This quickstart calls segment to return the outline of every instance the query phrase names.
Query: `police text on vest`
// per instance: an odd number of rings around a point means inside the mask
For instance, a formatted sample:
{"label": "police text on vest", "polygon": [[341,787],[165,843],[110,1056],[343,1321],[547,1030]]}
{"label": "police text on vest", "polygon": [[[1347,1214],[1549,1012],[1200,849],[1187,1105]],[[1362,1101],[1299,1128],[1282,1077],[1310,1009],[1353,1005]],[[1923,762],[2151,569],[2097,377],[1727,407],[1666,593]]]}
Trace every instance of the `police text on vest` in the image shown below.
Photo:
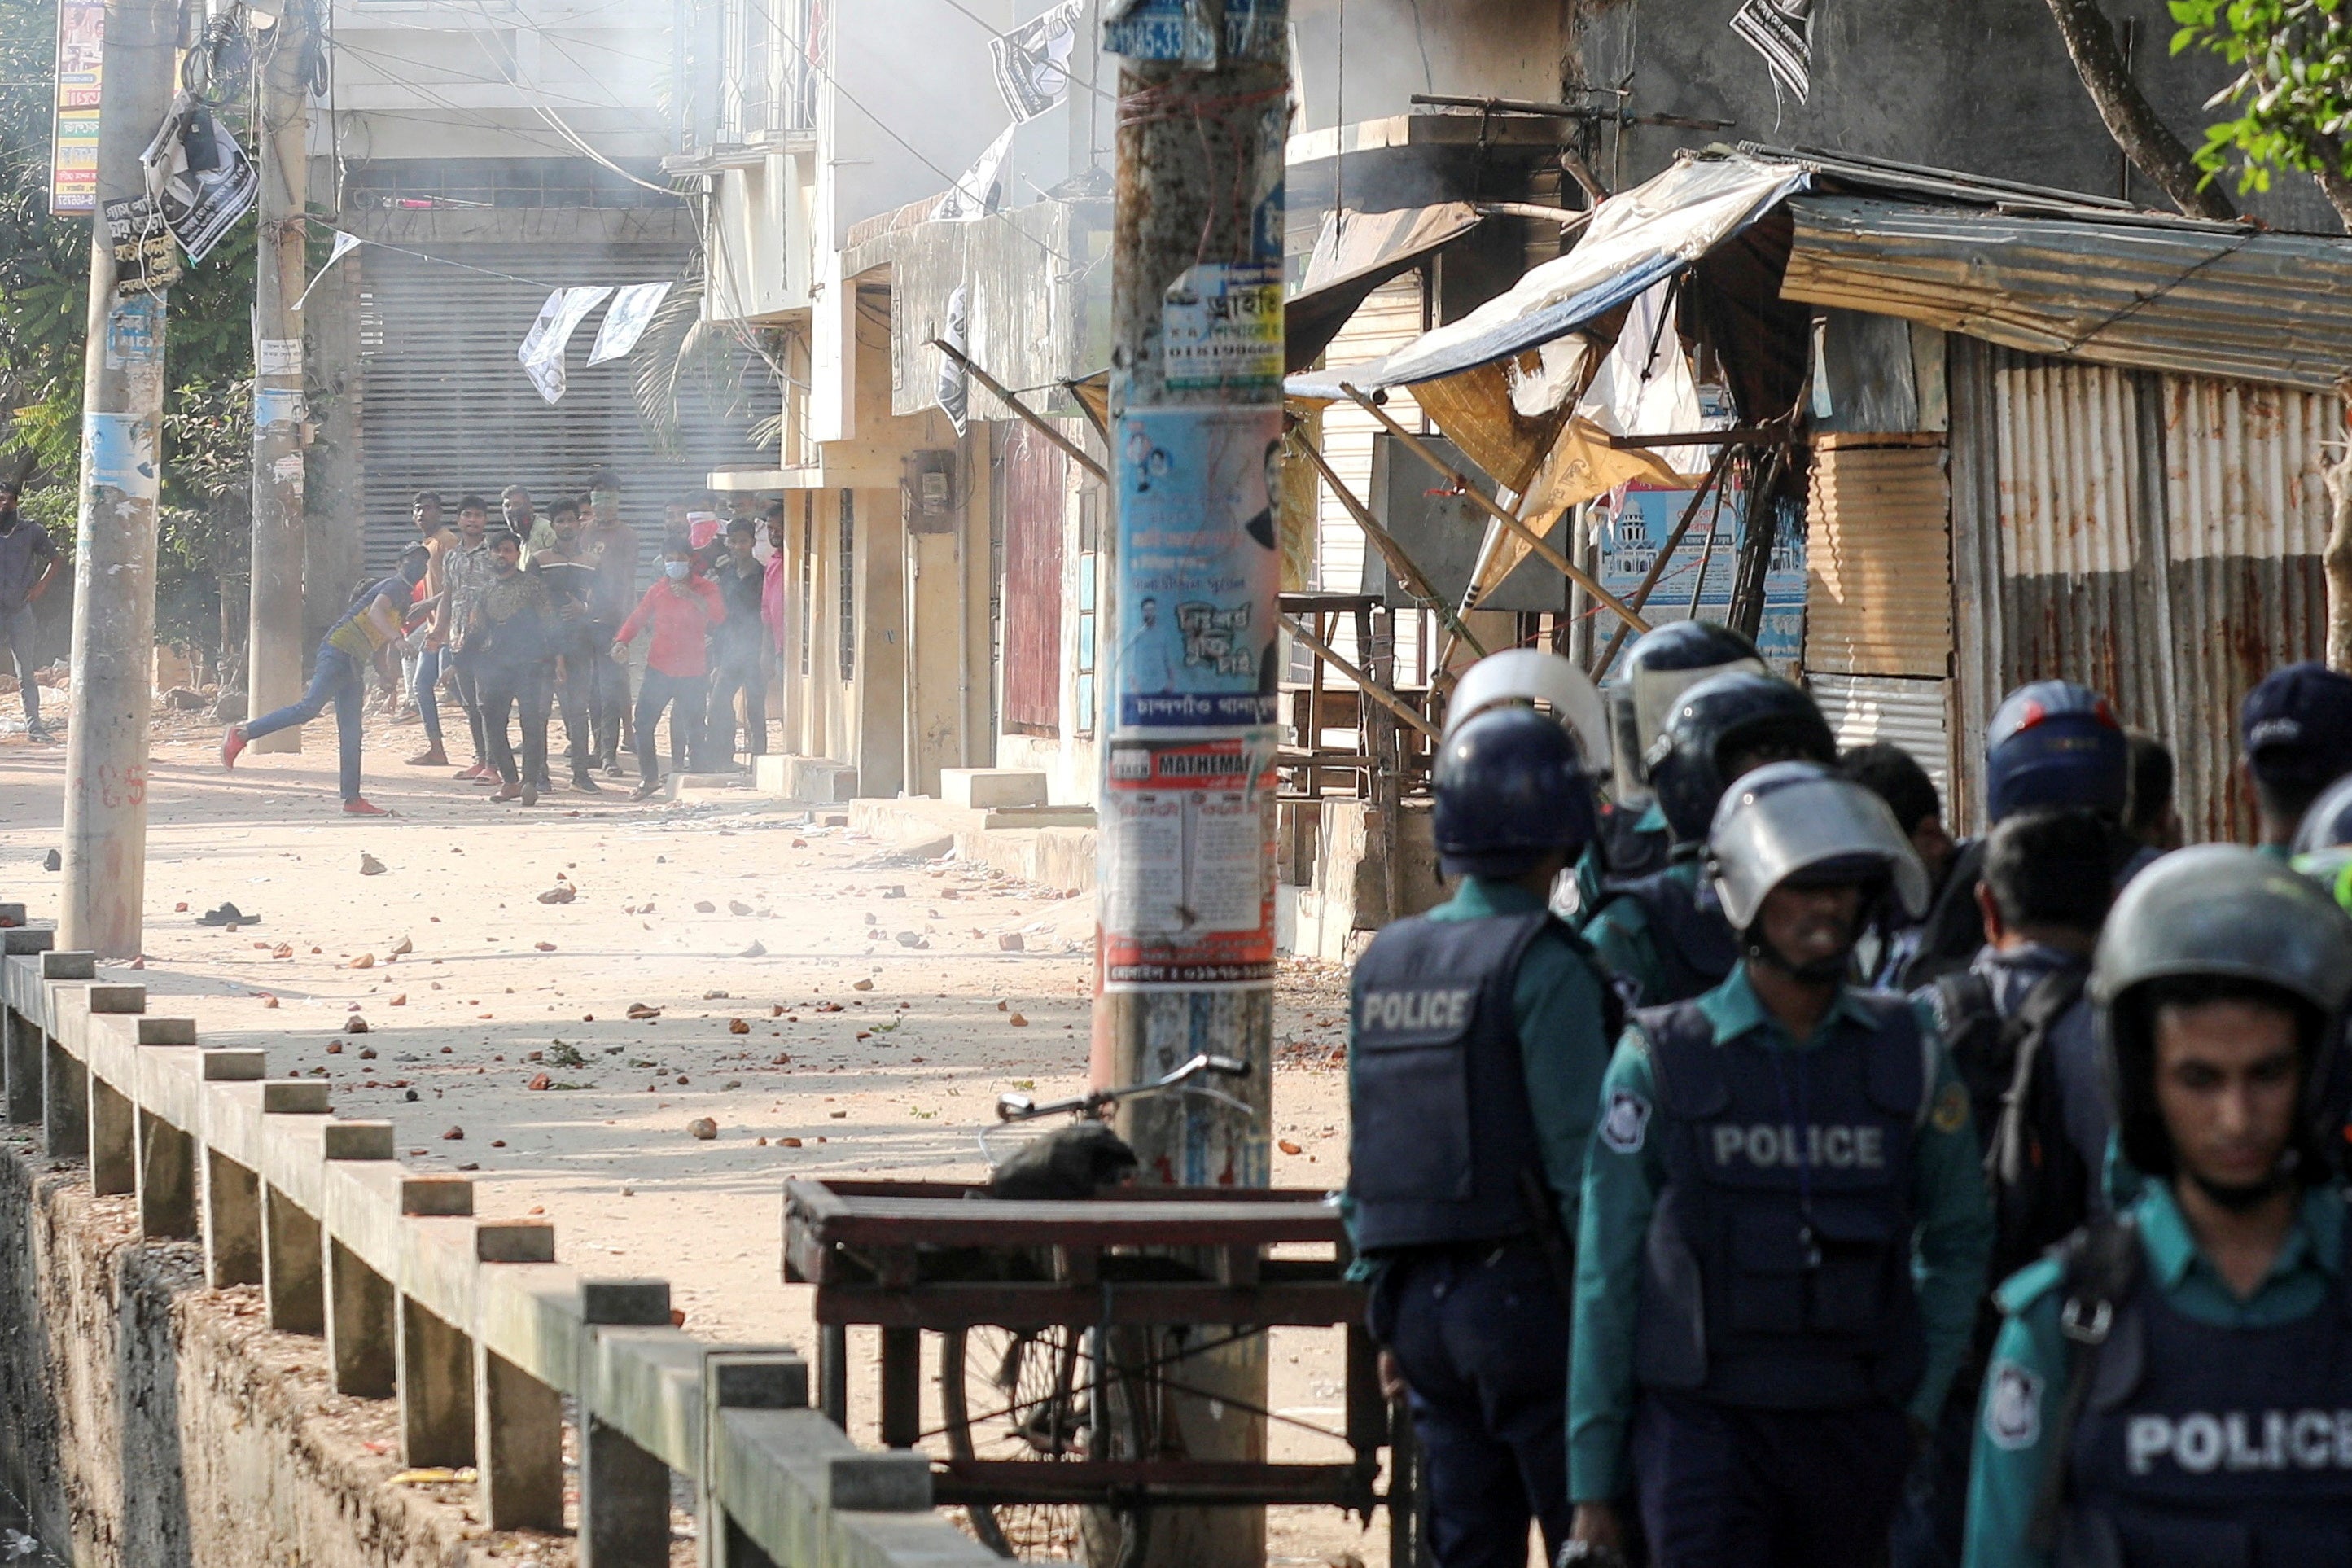
{"label": "police text on vest", "polygon": [[1741,1126],[1717,1122],[1711,1128],[1713,1158],[1717,1167],[1743,1163],[1759,1168],[1793,1168],[1878,1170],[1885,1168],[1884,1129],[1876,1125],[1811,1124],[1801,1130],[1790,1124]]}
{"label": "police text on vest", "polygon": [[1368,991],[1362,998],[1359,1019],[1360,1029],[1395,1031],[1450,1030],[1467,1026],[1476,990],[1470,987],[1450,987],[1442,989],[1399,991]]}
{"label": "police text on vest", "polygon": [[2139,1415],[2129,1418],[2126,1433],[2128,1465],[2133,1474],[2147,1475],[2164,1458],[2186,1472],[2352,1469],[2352,1410],[2327,1411],[2306,1409],[2298,1411],[2193,1413],[2181,1415]]}

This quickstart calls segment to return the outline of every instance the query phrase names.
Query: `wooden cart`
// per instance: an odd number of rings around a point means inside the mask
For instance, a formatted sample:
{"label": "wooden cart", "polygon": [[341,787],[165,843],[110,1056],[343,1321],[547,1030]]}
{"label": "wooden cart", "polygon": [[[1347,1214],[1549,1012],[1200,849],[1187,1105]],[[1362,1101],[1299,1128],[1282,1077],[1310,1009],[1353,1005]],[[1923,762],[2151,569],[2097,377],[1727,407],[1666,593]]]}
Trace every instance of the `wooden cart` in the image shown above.
{"label": "wooden cart", "polygon": [[[882,1441],[897,1448],[920,1444],[921,1333],[940,1334],[946,1456],[933,1456],[938,1501],[968,1507],[987,1540],[992,1511],[1026,1505],[1139,1510],[1159,1506],[1322,1504],[1364,1514],[1388,1501],[1394,1520],[1412,1516],[1407,1494],[1378,1493],[1379,1450],[1389,1442],[1391,1424],[1364,1322],[1364,1291],[1342,1277],[1348,1252],[1338,1208],[1318,1191],[1131,1187],[1089,1202],[1001,1202],[960,1183],[798,1180],[786,1185],[785,1278],[815,1285],[820,1406],[844,1426],[848,1415],[847,1328],[859,1323],[881,1329],[879,1408]],[[1354,1457],[1345,1464],[1286,1464],[1199,1460],[1163,1451],[1148,1436],[1125,1443],[1104,1432],[1123,1381],[1149,1382],[1182,1391],[1182,1350],[1166,1352],[1170,1330],[1208,1349],[1276,1326],[1343,1327],[1348,1344],[1342,1437]],[[1049,1391],[996,1411],[1035,1453],[991,1458],[962,1387],[975,1331],[998,1335],[991,1353],[1047,1361],[1047,1345],[1160,1344],[1161,1351],[1087,1363],[1110,1370],[1074,1388],[1069,1355],[1060,1363],[1058,1405]],[[1092,1441],[1063,1431],[1062,1415],[1068,1414],[1097,1435]],[[1269,1256],[1290,1244],[1312,1244],[1317,1257]],[[1099,1382],[1100,1397],[1079,1398]]]}

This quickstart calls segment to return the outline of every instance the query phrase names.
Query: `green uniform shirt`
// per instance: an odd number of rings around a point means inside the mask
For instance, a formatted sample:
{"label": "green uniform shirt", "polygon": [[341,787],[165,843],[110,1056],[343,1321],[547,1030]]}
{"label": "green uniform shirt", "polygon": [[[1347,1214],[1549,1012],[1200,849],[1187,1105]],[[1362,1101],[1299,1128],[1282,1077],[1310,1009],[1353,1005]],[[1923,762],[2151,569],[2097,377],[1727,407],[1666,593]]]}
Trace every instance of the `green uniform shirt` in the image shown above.
{"label": "green uniform shirt", "polygon": [[[1583,928],[1583,934],[1608,972],[1639,985],[1639,995],[1647,1005],[1664,994],[1664,981],[1657,946],[1644,905],[1637,898],[1619,897],[1605,904]],[[1696,893],[1701,868],[1695,857],[1672,861],[1664,874]]]}
{"label": "green uniform shirt", "polygon": [[[1575,1236],[1585,1152],[1601,1101],[1601,1081],[1609,1057],[1604,1021],[1602,979],[1555,931],[1538,937],[1521,956],[1514,988],[1514,1017],[1521,1047],[1528,1106],[1535,1125],[1549,1185],[1558,1196],[1564,1234]],[[1531,912],[1547,907],[1545,899],[1507,881],[1468,876],[1450,901],[1429,911],[1431,921],[1452,921]],[[1350,1016],[1349,1100],[1354,1098],[1354,1023]],[[1354,1276],[1361,1279],[1370,1270],[1360,1258]],[[1343,1199],[1343,1211],[1352,1226],[1352,1204]]]}
{"label": "green uniform shirt", "polygon": [[[1668,1173],[1645,1113],[1631,1139],[1593,1141],[1587,1163],[1579,1237],[1569,1423],[1570,1497],[1580,1503],[1621,1498],[1630,1487],[1625,1447],[1635,1394],[1633,1342],[1644,1248],[1652,1212]],[[1916,1131],[1912,1204],[1916,1215],[1914,1273],[1927,1348],[1925,1374],[1908,1409],[1918,1420],[1933,1423],[1967,1349],[1994,1233],[1980,1174],[1981,1152],[1967,1114],[1968,1100],[1923,1006],[1918,1008],[1923,1039],[1933,1055],[1934,1089],[1924,1102],[1932,1111]],[[1797,1042],[1762,1009],[1743,965],[1696,1003],[1711,1024],[1718,1047],[1757,1030],[1773,1049],[1811,1049],[1836,1016],[1863,1020],[1859,992],[1845,988],[1813,1037]],[[1601,1089],[1607,1104],[1630,1096],[1646,1112],[1656,1097],[1647,1040],[1638,1024],[1627,1027]]]}
{"label": "green uniform shirt", "polygon": [[[2060,1329],[2061,1266],[2046,1258],[2012,1276],[1995,1294],[2006,1318],[1994,1347],[1974,1448],[1963,1568],[2048,1568],[2053,1555],[2028,1548],[2027,1534],[2047,1464],[2063,1460],[2051,1450],[2058,1436],[2052,1431],[2072,1373],[2070,1344]],[[2240,1299],[2200,1250],[2167,1183],[2147,1182],[2132,1207],[2151,1282],[2181,1314],[2207,1324],[2252,1329],[2273,1327],[2308,1316],[2327,1303],[2342,1258],[2345,1196],[2333,1184],[2309,1191],[2271,1268],[2250,1298]],[[1996,1395],[2002,1401],[1998,1423],[1991,1419]]]}

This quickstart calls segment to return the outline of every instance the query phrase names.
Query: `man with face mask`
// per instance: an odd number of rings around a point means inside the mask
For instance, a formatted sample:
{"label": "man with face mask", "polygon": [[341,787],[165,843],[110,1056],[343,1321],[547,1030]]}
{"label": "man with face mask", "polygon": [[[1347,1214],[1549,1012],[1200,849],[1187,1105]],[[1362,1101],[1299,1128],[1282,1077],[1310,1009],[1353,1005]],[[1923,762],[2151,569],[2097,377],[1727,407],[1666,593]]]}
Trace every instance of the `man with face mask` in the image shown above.
{"label": "man with face mask", "polygon": [[1702,893],[1699,858],[1711,818],[1727,788],[1753,769],[1776,761],[1801,759],[1827,765],[1836,758],[1835,740],[1810,695],[1790,683],[1760,671],[1737,668],[1708,677],[1685,689],[1669,706],[1649,765],[1649,781],[1675,845],[1666,868],[1645,877],[1614,885],[1583,932],[1611,973],[1634,988],[1639,1005],[1654,1005],[1693,998],[1728,976],[1738,958],[1731,930]]}
{"label": "man with face mask", "polygon": [[2347,1194],[2333,1168],[2342,1121],[2318,1115],[2352,987],[2352,922],[2322,890],[2273,858],[2234,846],[2205,845],[2163,857],[2120,894],[2100,940],[2091,982],[2122,1155],[2148,1179],[2126,1214],[2091,1226],[2000,1288],[2005,1314],[1981,1404],[1968,1528],[1968,1568],[2168,1568],[2177,1564],[2323,1564],[2352,1558],[2352,1277],[2345,1253]]}
{"label": "man with face mask", "polygon": [[651,587],[619,630],[610,651],[615,663],[626,659],[631,643],[643,632],[650,631],[646,673],[634,713],[641,782],[631,799],[649,799],[658,788],[660,757],[655,733],[665,706],[670,707],[674,751],[689,756],[700,748],[708,662],[708,634],[727,618],[718,588],[706,578],[693,575],[690,547],[681,539],[666,551],[663,580]]}
{"label": "man with face mask", "polygon": [[28,740],[43,743],[54,740],[40,717],[40,689],[34,677],[38,665],[37,625],[33,607],[47,592],[60,569],[58,553],[45,529],[18,516],[19,482],[0,480],[0,641],[12,654],[26,719]]}
{"label": "man with face mask", "polygon": [[1845,984],[1854,946],[1876,902],[1892,896],[1915,911],[1925,902],[1925,871],[1882,799],[1818,764],[1788,761],[1752,771],[1724,795],[1709,832],[1706,872],[1741,955],[1729,978],[1697,999],[1643,1011],[1625,1033],[1603,1084],[1601,1123],[1588,1157],[1580,1224],[1570,1424],[1573,1537],[1596,1550],[1622,1548],[1622,1498],[1633,1489],[1656,1568],[1763,1564],[1870,1568],[1883,1560],[1915,1438],[1936,1414],[1967,1343],[1990,1236],[1967,1095],[1912,1003]]}

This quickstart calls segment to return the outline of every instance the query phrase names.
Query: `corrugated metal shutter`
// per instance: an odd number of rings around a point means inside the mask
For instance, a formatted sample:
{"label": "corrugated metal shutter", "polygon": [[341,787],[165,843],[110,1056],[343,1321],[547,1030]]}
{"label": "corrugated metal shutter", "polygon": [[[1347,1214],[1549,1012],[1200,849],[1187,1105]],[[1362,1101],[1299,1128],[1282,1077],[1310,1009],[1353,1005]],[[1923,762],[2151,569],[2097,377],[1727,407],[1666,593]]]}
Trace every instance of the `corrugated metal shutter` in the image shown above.
{"label": "corrugated metal shutter", "polygon": [[1930,436],[1892,443],[1888,437],[1824,435],[1817,441],[1808,525],[1805,667],[1810,671],[1939,679],[1948,675],[1953,631],[1948,524],[1949,500],[1942,441]]}
{"label": "corrugated metal shutter", "polygon": [[1020,424],[1006,437],[1001,469],[1004,511],[1005,641],[1003,673],[1003,718],[1008,728],[1028,733],[1057,737],[1060,731],[1066,458],[1026,424]]}
{"label": "corrugated metal shutter", "polygon": [[2161,552],[2145,542],[2161,537],[2160,500],[2150,472],[2157,447],[2143,378],[2119,370],[2002,352],[1995,361],[2002,635],[2000,692],[2034,679],[2063,676],[2104,692],[2126,721],[2168,736],[2176,731],[2169,668],[2173,621],[2160,571]]}
{"label": "corrugated metal shutter", "polygon": [[2343,431],[2343,410],[2337,398],[2255,384],[2167,375],[2162,381],[2163,495],[2172,624],[2188,631],[2170,646],[2178,724],[2166,733],[2176,749],[2183,821],[2192,837],[2244,837],[2253,828],[2253,808],[2238,769],[2238,710],[2244,695],[2271,668],[2324,654],[2326,591],[2319,560],[2330,526],[2329,503],[2320,474],[2324,444]]}
{"label": "corrugated metal shutter", "polygon": [[[1960,623],[1958,663],[1963,750],[1981,749],[1984,722],[2002,693],[2028,680],[2063,676],[2105,691],[2126,723],[2152,731],[2176,752],[2179,809],[2191,838],[2247,838],[2253,817],[2238,770],[2236,716],[2244,693],[2268,669],[2322,651],[2326,594],[2317,557],[2328,528],[2321,447],[2343,418],[2338,398],[2240,382],[2139,374],[2040,358],[1953,339],[1952,371],[1956,590],[1960,605],[1997,605],[1999,614]],[[1981,821],[1972,787],[1964,821]]]}
{"label": "corrugated metal shutter", "polygon": [[1948,713],[1950,683],[1944,680],[1895,679],[1808,672],[1807,682],[1843,750],[1876,742],[1892,742],[1912,755],[1929,775],[1945,805],[1948,824],[1951,819]]}
{"label": "corrugated metal shutter", "polygon": [[588,370],[584,362],[599,317],[593,317],[572,342],[567,395],[551,406],[542,400],[516,361],[516,350],[552,285],[652,281],[677,277],[688,260],[685,247],[671,245],[512,246],[444,243],[437,253],[477,268],[547,280],[521,283],[380,248],[365,248],[360,287],[365,557],[371,570],[389,570],[412,536],[408,500],[418,489],[437,489],[450,505],[469,490],[495,501],[505,484],[521,483],[543,509],[558,493],[580,493],[594,468],[608,465],[620,471],[643,562],[658,560],[662,502],[704,486],[710,469],[759,456],[741,433],[764,409],[731,413],[691,386],[682,420],[684,450],[669,457],[655,453],[637,417],[631,391],[635,357]]}

